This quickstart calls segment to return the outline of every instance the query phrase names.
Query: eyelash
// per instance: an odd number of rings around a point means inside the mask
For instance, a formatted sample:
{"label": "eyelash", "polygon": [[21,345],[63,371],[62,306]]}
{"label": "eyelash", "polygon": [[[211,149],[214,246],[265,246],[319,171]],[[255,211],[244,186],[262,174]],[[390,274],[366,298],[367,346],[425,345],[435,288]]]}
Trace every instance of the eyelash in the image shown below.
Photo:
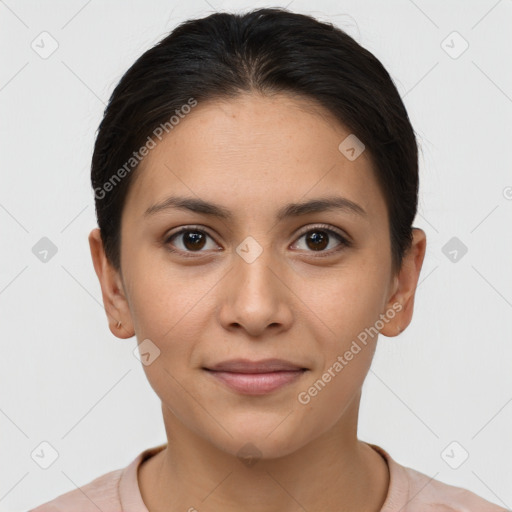
{"label": "eyelash", "polygon": [[[352,247],[352,242],[350,241],[340,233],[328,225],[324,224],[317,224],[299,233],[297,240],[301,238],[305,235],[313,231],[318,230],[324,231],[335,236],[341,244],[338,247],[329,251],[318,251],[316,257],[324,257],[331,256],[346,248]],[[178,253],[186,257],[198,257],[193,253],[200,253],[206,251],[184,251],[172,248],[169,245],[172,239],[185,232],[198,232],[206,235],[213,239],[213,237],[206,231],[199,226],[190,225],[190,226],[182,227],[176,232],[165,238],[164,242],[168,251],[174,253]],[[314,253],[316,251],[306,251]]]}

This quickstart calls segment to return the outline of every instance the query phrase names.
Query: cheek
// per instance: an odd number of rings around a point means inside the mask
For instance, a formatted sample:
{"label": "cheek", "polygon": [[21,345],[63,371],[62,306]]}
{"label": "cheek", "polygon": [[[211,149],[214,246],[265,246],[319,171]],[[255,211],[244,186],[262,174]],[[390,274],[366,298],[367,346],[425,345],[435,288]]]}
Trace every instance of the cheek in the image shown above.
{"label": "cheek", "polygon": [[214,287],[218,280],[218,276],[212,275],[206,276],[193,267],[185,267],[179,268],[163,255],[165,250],[140,251],[139,255],[132,257],[131,266],[126,272],[130,277],[130,306],[136,334],[139,343],[148,338],[160,350],[158,362],[171,372],[183,374],[186,368],[197,361],[192,361],[195,346],[204,334],[208,320],[212,315],[208,292]]}
{"label": "cheek", "polygon": [[331,429],[345,417],[343,421],[347,425],[353,421],[356,425],[358,412],[357,400],[370,367],[375,349],[375,343],[369,343],[365,345],[358,341],[352,342],[351,336],[346,336],[344,331],[340,329],[340,341],[328,344],[320,349],[324,352],[323,362],[324,366],[316,371],[304,384],[296,398],[298,414],[300,418],[301,431],[306,438],[316,437]]}
{"label": "cheek", "polygon": [[204,320],[207,316],[203,308],[204,304],[201,299],[205,292],[187,281],[187,288],[183,289],[183,278],[178,280],[176,276],[166,275],[165,268],[161,272],[154,265],[151,271],[138,275],[137,284],[133,286],[131,299],[137,339],[143,348],[145,342],[150,352],[156,354],[149,364],[143,364],[143,369],[150,385],[161,401],[173,410],[174,415],[184,423],[188,417],[195,417],[194,402],[186,391],[193,391],[196,373],[192,370],[194,359],[194,351],[204,329]]}
{"label": "cheek", "polygon": [[374,324],[382,311],[384,294],[387,277],[381,267],[362,260],[356,264],[341,267],[324,279],[317,281],[315,286],[311,286],[311,281],[304,282],[300,294],[304,303],[307,307],[304,312],[315,325],[318,338],[326,348],[331,347],[331,351],[341,352],[350,345],[352,339],[356,339],[359,334]]}
{"label": "cheek", "polygon": [[127,271],[131,281],[130,292],[130,304],[135,321],[138,326],[136,332],[139,337],[153,337],[161,342],[173,337],[173,333],[180,329],[182,323],[190,323],[189,316],[196,316],[196,311],[201,308],[201,300],[208,288],[208,283],[193,271],[192,267],[179,269],[176,264],[169,261],[164,249],[154,249],[146,251],[139,250],[139,254],[133,256]]}
{"label": "cheek", "polygon": [[374,288],[371,280],[366,286],[356,273],[349,278],[340,280],[337,284],[312,297],[313,303],[308,303],[316,315],[309,313],[309,322],[315,324],[314,333],[319,366],[301,389],[302,395],[297,398],[304,408],[305,416],[304,421],[312,428],[320,423],[326,429],[336,423],[353,401],[363,384],[372,362],[376,347],[377,333],[374,327],[380,313],[381,300],[378,285]]}

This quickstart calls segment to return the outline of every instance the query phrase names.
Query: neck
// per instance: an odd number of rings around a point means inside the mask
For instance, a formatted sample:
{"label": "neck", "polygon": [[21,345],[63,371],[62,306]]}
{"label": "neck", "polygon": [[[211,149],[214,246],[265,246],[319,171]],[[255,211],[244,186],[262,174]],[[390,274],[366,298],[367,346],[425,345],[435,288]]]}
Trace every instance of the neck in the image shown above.
{"label": "neck", "polygon": [[198,511],[205,510],[231,512],[242,510],[253,512],[266,512],[270,510],[285,512],[304,510],[311,512],[334,510],[341,512],[357,510],[361,512],[379,512],[386,497],[389,485],[389,474],[386,462],[378,453],[365,443],[357,440],[357,415],[359,402],[351,410],[344,411],[343,420],[299,450],[279,458],[256,458],[251,462],[221,450],[190,430],[174,416],[172,412],[163,407],[168,443],[166,448],[143,463],[139,468],[139,484],[143,500],[150,512]]}

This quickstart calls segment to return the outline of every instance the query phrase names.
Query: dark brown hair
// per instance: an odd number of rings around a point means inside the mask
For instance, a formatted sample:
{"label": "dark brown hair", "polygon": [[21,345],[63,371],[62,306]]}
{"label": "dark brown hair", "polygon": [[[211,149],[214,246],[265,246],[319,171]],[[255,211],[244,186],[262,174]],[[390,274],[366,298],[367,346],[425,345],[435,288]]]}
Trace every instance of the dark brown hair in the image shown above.
{"label": "dark brown hair", "polygon": [[139,57],[123,76],[112,94],[97,133],[92,160],[91,178],[95,196],[96,214],[107,258],[116,269],[121,269],[120,246],[121,216],[126,196],[139,162],[137,150],[148,143],[158,126],[167,123],[193,101],[201,101],[232,98],[240,94],[255,91],[265,94],[284,93],[309,98],[326,109],[363,142],[371,157],[376,177],[388,207],[393,268],[395,272],[400,269],[404,253],[412,243],[412,223],[416,215],[418,188],[418,152],[415,134],[400,96],[390,76],[378,59],[339,28],[306,15],[294,13],[282,8],[263,8],[241,14],[215,13],[204,18],[185,21],[154,46]]}

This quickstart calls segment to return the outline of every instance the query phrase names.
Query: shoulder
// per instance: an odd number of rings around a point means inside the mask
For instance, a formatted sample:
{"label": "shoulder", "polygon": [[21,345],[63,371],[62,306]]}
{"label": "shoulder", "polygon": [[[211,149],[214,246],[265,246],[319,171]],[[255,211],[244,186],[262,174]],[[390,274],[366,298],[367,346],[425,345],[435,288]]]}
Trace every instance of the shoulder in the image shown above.
{"label": "shoulder", "polygon": [[118,469],[98,477],[85,485],[61,495],[56,498],[28,511],[29,512],[97,512],[100,510],[103,512],[119,512],[120,508],[118,485],[123,469]]}
{"label": "shoulder", "polygon": [[409,481],[411,511],[415,510],[415,503],[419,510],[442,512],[478,512],[506,512],[505,508],[488,501],[476,494],[466,489],[448,484],[432,478],[411,468],[403,467]]}
{"label": "shoulder", "polygon": [[380,512],[394,512],[398,509],[402,512],[508,512],[505,508],[488,501],[469,490],[444,483],[414,469],[400,464],[391,457],[389,453],[378,445],[367,443],[383,456],[388,465],[390,476],[390,481],[387,498]]}

